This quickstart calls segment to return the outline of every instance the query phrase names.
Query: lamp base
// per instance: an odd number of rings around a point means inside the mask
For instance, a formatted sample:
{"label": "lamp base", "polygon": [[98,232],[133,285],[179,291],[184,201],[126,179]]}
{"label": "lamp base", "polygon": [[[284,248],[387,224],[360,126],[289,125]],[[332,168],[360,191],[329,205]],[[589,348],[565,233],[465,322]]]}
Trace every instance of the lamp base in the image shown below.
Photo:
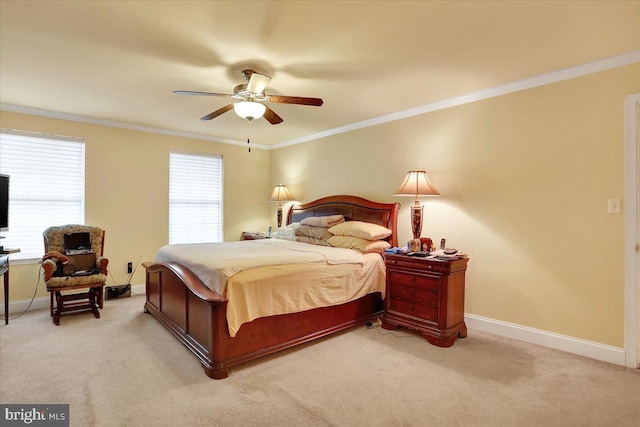
{"label": "lamp base", "polygon": [[415,205],[411,207],[411,212],[412,230],[414,239],[419,239],[421,234],[422,226],[423,206],[419,206],[421,205],[416,206]]}
{"label": "lamp base", "polygon": [[280,228],[282,223],[282,218],[283,210],[281,206],[279,206],[277,212],[277,224],[278,228]]}

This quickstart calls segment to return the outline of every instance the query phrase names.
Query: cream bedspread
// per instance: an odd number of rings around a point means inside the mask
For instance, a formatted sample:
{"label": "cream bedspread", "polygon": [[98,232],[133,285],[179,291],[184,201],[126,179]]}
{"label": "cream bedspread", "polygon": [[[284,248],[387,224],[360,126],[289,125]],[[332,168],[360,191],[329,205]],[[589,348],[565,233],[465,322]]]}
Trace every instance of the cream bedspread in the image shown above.
{"label": "cream bedspread", "polygon": [[349,302],[372,292],[381,292],[384,298],[385,284],[385,272],[384,263],[380,254],[363,254],[355,250],[320,246],[278,239],[259,240],[208,244],[169,245],[162,247],[157,253],[156,262],[173,262],[181,264],[190,269],[206,286],[227,298],[227,318],[230,336],[235,336],[241,325],[257,318],[271,315],[291,313]]}

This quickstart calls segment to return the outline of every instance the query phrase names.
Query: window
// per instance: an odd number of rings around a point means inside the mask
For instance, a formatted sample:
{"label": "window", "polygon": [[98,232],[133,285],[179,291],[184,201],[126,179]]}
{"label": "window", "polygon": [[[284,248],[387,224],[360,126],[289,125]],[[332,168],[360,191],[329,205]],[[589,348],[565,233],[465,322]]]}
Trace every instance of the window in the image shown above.
{"label": "window", "polygon": [[84,141],[79,138],[64,137],[26,132],[11,131],[3,129],[0,133],[0,173],[10,175],[9,222],[9,232],[2,232],[5,237],[0,244],[7,247],[21,248],[21,252],[12,255],[12,259],[40,259],[44,251],[42,232],[50,226],[72,223],[84,224]]}
{"label": "window", "polygon": [[189,243],[222,242],[222,157],[213,155],[202,155],[173,152],[170,155],[169,206],[169,243]]}

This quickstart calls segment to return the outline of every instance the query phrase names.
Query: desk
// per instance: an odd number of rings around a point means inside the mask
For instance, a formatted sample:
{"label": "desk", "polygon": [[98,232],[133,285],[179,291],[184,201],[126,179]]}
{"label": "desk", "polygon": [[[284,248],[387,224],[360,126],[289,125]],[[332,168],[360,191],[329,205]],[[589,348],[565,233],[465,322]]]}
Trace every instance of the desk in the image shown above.
{"label": "desk", "polygon": [[8,324],[9,318],[8,312],[9,302],[9,254],[20,252],[20,249],[4,248],[0,250],[0,276],[4,275],[4,308],[5,324]]}

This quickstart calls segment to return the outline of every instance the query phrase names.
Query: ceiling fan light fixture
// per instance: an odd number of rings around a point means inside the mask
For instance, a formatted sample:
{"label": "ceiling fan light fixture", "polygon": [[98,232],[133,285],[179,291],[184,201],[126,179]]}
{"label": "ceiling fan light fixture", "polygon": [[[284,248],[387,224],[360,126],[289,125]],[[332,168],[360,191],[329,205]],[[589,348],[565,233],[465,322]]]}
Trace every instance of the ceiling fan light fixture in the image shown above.
{"label": "ceiling fan light fixture", "polygon": [[266,110],[266,106],[262,104],[257,102],[247,101],[244,101],[233,104],[235,113],[240,117],[249,120],[251,120],[259,118],[263,116]]}

